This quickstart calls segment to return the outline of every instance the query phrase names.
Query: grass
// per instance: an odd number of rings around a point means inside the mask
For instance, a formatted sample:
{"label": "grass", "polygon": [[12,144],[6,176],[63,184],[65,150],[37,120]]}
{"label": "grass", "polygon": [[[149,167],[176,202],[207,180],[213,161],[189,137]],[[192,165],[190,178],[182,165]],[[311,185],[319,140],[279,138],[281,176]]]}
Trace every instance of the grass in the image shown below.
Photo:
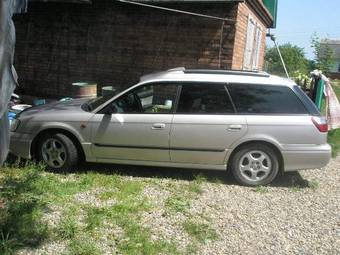
{"label": "grass", "polygon": [[260,193],[265,194],[263,193],[268,193],[269,191],[268,187],[262,186],[258,186],[255,188],[255,192],[257,193]]}
{"label": "grass", "polygon": [[178,194],[179,195],[175,195],[171,196],[166,200],[165,205],[170,211],[170,212],[174,212],[185,213],[189,210],[190,206],[190,204],[191,198],[184,194],[183,196]]}
{"label": "grass", "polygon": [[49,233],[48,228],[41,220],[44,209],[46,206],[46,201],[44,198],[44,191],[39,184],[42,168],[38,166],[29,165],[25,167],[25,171],[16,172],[6,168],[1,169],[0,182],[0,199],[1,203],[0,212],[0,254],[6,255],[14,253],[17,250],[23,247],[36,247],[49,237]]}
{"label": "grass", "polygon": [[69,245],[69,255],[99,255],[103,254],[101,250],[98,248],[94,242],[88,240],[88,238],[84,237],[83,238],[73,239],[72,240]]}
{"label": "grass", "polygon": [[58,237],[65,240],[66,239],[71,239],[75,238],[80,231],[80,229],[77,222],[75,217],[70,216],[66,216],[66,217],[62,219],[58,228],[57,229],[57,233]]}
{"label": "grass", "polygon": [[[336,129],[329,132],[328,141],[329,143],[332,147],[332,153],[333,157],[336,157],[340,152],[340,129]],[[339,100],[340,98],[340,80],[336,80],[331,82],[333,88]]]}
{"label": "grass", "polygon": [[[140,225],[140,214],[149,211],[151,207],[148,201],[143,195],[144,182],[139,180],[124,179],[116,174],[106,175],[91,172],[72,175],[61,175],[45,172],[43,167],[31,164],[20,168],[16,165],[3,167],[0,172],[0,254],[5,255],[14,254],[22,248],[37,248],[44,242],[63,240],[69,244],[66,248],[67,254],[102,254],[101,249],[96,245],[102,236],[105,229],[109,231],[113,228],[120,228],[123,235],[118,237],[113,235],[106,238],[115,243],[113,253],[117,252],[121,254],[178,254],[177,246],[174,242],[158,237],[156,241],[152,237],[150,229]],[[49,207],[50,203],[61,210],[61,219],[56,226],[50,226],[43,221],[43,216],[50,211]],[[103,206],[93,206],[91,199],[86,203],[76,200],[76,195],[92,190],[97,190],[101,192],[94,192],[98,197],[98,202],[103,201]],[[105,206],[104,202],[112,199],[115,203]]]}
{"label": "grass", "polygon": [[296,183],[292,185],[289,189],[292,192],[298,192],[303,190],[307,188],[308,189],[313,190],[311,191],[316,191],[319,187],[319,182],[313,180],[311,181],[305,181],[300,183]]}
{"label": "grass", "polygon": [[209,242],[210,241],[216,240],[218,239],[218,235],[214,229],[208,224],[198,223],[190,220],[186,220],[188,221],[184,222],[183,226],[186,232],[196,240],[201,243],[205,244]]}

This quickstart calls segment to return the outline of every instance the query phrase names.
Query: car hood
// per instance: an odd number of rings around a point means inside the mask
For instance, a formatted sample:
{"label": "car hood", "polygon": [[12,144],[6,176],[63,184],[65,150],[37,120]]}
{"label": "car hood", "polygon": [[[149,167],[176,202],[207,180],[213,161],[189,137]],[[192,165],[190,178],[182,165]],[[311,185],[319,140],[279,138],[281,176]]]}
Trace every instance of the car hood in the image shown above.
{"label": "car hood", "polygon": [[86,98],[88,99],[77,99],[65,101],[59,101],[39,106],[35,106],[27,109],[20,113],[19,114],[20,117],[26,117],[38,114],[46,114],[51,116],[55,115],[64,114],[70,115],[68,114],[76,113],[85,112],[81,107],[84,103],[88,101],[90,99]]}

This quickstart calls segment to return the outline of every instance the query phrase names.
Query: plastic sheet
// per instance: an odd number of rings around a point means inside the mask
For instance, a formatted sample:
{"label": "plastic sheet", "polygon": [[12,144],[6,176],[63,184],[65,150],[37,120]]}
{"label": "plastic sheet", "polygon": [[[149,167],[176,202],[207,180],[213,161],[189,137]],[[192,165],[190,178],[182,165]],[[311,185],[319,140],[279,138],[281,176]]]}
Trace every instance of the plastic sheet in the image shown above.
{"label": "plastic sheet", "polygon": [[27,0],[0,0],[0,165],[2,165],[8,153],[9,141],[9,126],[7,113],[8,103],[17,83],[17,76],[13,65],[15,41],[15,30],[12,18],[14,13],[26,12]]}

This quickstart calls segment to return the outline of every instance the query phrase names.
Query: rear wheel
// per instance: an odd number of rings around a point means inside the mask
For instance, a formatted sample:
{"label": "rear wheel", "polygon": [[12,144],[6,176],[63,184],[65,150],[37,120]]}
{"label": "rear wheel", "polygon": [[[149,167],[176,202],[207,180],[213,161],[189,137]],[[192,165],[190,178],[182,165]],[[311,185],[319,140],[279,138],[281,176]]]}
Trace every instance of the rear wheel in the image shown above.
{"label": "rear wheel", "polygon": [[60,171],[64,171],[69,170],[77,164],[79,159],[79,155],[78,151],[76,147],[70,138],[63,134],[59,133],[55,134],[48,134],[42,137],[40,141],[38,150],[39,160],[45,163],[50,170]]}
{"label": "rear wheel", "polygon": [[274,180],[277,175],[279,171],[279,163],[278,158],[275,152],[269,147],[265,145],[261,144],[254,144],[243,147],[236,152],[231,160],[231,164],[232,172],[236,180],[240,183],[244,185],[252,186],[265,185],[270,183]]}

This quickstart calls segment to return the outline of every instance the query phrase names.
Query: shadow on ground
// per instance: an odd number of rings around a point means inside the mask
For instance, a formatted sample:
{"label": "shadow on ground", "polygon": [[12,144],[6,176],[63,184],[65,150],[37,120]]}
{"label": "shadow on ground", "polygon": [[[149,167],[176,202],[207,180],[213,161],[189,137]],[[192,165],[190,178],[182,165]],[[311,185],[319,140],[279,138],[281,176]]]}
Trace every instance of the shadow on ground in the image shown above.
{"label": "shadow on ground", "polygon": [[[157,167],[133,166],[109,164],[84,163],[74,171],[77,173],[92,171],[108,175],[114,173],[123,176],[143,177],[150,178],[161,178],[192,181],[199,175],[205,178],[209,182],[217,182],[229,185],[238,185],[230,172],[214,170],[201,170],[191,169],[175,168]],[[304,179],[298,172],[290,172],[278,176],[270,186],[277,187],[294,187],[305,188],[309,187],[309,181]]]}

